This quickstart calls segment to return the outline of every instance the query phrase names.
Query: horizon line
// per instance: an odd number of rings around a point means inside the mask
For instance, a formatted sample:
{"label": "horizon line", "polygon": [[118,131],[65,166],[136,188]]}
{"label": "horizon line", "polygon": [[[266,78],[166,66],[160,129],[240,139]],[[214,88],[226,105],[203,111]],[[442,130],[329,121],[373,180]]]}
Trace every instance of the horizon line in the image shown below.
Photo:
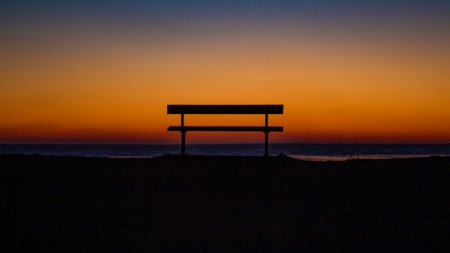
{"label": "horizon line", "polygon": [[[271,145],[275,144],[277,145],[284,144],[282,145],[291,144],[316,145],[429,145],[446,144],[450,144],[450,141],[446,142],[444,141],[442,142],[274,142],[269,144]],[[179,143],[131,143],[109,142],[72,142],[74,143],[66,142],[17,142],[15,143],[0,143],[0,145],[125,145],[142,145],[165,146],[179,146]],[[250,142],[248,143],[196,143],[186,144],[186,146],[199,145],[264,145],[264,142]]]}

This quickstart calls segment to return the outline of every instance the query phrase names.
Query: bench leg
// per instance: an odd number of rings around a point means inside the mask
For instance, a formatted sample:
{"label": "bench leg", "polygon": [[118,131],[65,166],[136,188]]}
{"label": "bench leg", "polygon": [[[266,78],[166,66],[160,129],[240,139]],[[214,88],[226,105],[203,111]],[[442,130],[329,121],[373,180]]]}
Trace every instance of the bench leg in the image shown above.
{"label": "bench leg", "polygon": [[184,114],[181,114],[181,123],[180,125],[182,129],[181,130],[182,137],[181,150],[181,155],[185,154],[185,135],[186,131],[184,131]]}
{"label": "bench leg", "polygon": [[265,151],[264,156],[269,156],[268,151],[268,134],[269,132],[267,131],[268,123],[268,114],[265,114],[265,125],[266,129],[265,134]]}
{"label": "bench leg", "polygon": [[181,151],[181,155],[185,154],[185,136],[186,132],[184,131],[181,132],[182,136]]}
{"label": "bench leg", "polygon": [[268,151],[268,132],[265,132],[265,151],[264,156],[269,156]]}

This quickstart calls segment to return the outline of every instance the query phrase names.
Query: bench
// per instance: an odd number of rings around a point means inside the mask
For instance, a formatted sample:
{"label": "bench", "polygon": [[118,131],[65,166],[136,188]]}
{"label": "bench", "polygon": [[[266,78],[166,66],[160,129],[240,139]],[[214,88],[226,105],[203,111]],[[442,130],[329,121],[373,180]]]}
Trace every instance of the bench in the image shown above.
{"label": "bench", "polygon": [[[265,151],[264,155],[268,157],[268,134],[271,132],[283,132],[283,127],[279,126],[268,126],[268,114],[283,114],[283,105],[167,105],[167,114],[181,114],[181,126],[169,126],[167,131],[177,131],[181,132],[181,154],[185,154],[185,136],[187,131],[222,131],[265,132]],[[185,126],[184,123],[184,114],[265,114],[265,126]]]}

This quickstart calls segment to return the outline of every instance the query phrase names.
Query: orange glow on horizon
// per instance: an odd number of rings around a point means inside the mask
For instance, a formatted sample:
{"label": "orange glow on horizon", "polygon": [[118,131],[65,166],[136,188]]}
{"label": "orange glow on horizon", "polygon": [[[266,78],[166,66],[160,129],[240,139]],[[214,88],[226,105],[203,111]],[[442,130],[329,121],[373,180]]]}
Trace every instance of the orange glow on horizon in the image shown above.
{"label": "orange glow on horizon", "polygon": [[[302,37],[298,36],[274,37],[260,34],[254,37],[238,34],[233,37],[218,39],[206,37],[197,40],[190,37],[184,41],[167,43],[158,42],[139,43],[133,40],[78,41],[80,42],[44,40],[42,51],[26,45],[10,43],[2,44],[0,66],[0,143],[19,142],[92,142],[179,143],[179,133],[167,132],[168,125],[179,125],[179,115],[166,115],[166,104],[284,104],[285,114],[269,116],[269,125],[284,126],[285,133],[270,133],[271,142],[448,142],[450,137],[450,51],[445,41],[431,42],[404,38],[399,41],[373,41],[364,37],[351,41],[332,35]],[[234,116],[186,115],[186,125],[264,125],[264,116]],[[188,143],[263,142],[263,135],[232,133],[219,134],[200,133],[188,133]]]}

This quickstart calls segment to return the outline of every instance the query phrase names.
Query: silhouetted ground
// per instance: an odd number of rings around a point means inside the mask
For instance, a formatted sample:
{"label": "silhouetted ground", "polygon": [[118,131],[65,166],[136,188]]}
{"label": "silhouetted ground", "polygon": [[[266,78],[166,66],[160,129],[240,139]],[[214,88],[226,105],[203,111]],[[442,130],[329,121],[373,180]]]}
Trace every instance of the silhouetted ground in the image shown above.
{"label": "silhouetted ground", "polygon": [[234,251],[238,250],[285,251],[338,251],[344,249],[353,251],[376,252],[394,251],[421,252],[441,251],[450,245],[450,158],[431,157],[427,158],[380,160],[356,160],[341,162],[306,162],[284,157],[258,157],[164,156],[151,159],[122,159],[4,155],[0,157],[1,209],[1,252],[18,251],[34,252],[99,251],[199,251]]}

